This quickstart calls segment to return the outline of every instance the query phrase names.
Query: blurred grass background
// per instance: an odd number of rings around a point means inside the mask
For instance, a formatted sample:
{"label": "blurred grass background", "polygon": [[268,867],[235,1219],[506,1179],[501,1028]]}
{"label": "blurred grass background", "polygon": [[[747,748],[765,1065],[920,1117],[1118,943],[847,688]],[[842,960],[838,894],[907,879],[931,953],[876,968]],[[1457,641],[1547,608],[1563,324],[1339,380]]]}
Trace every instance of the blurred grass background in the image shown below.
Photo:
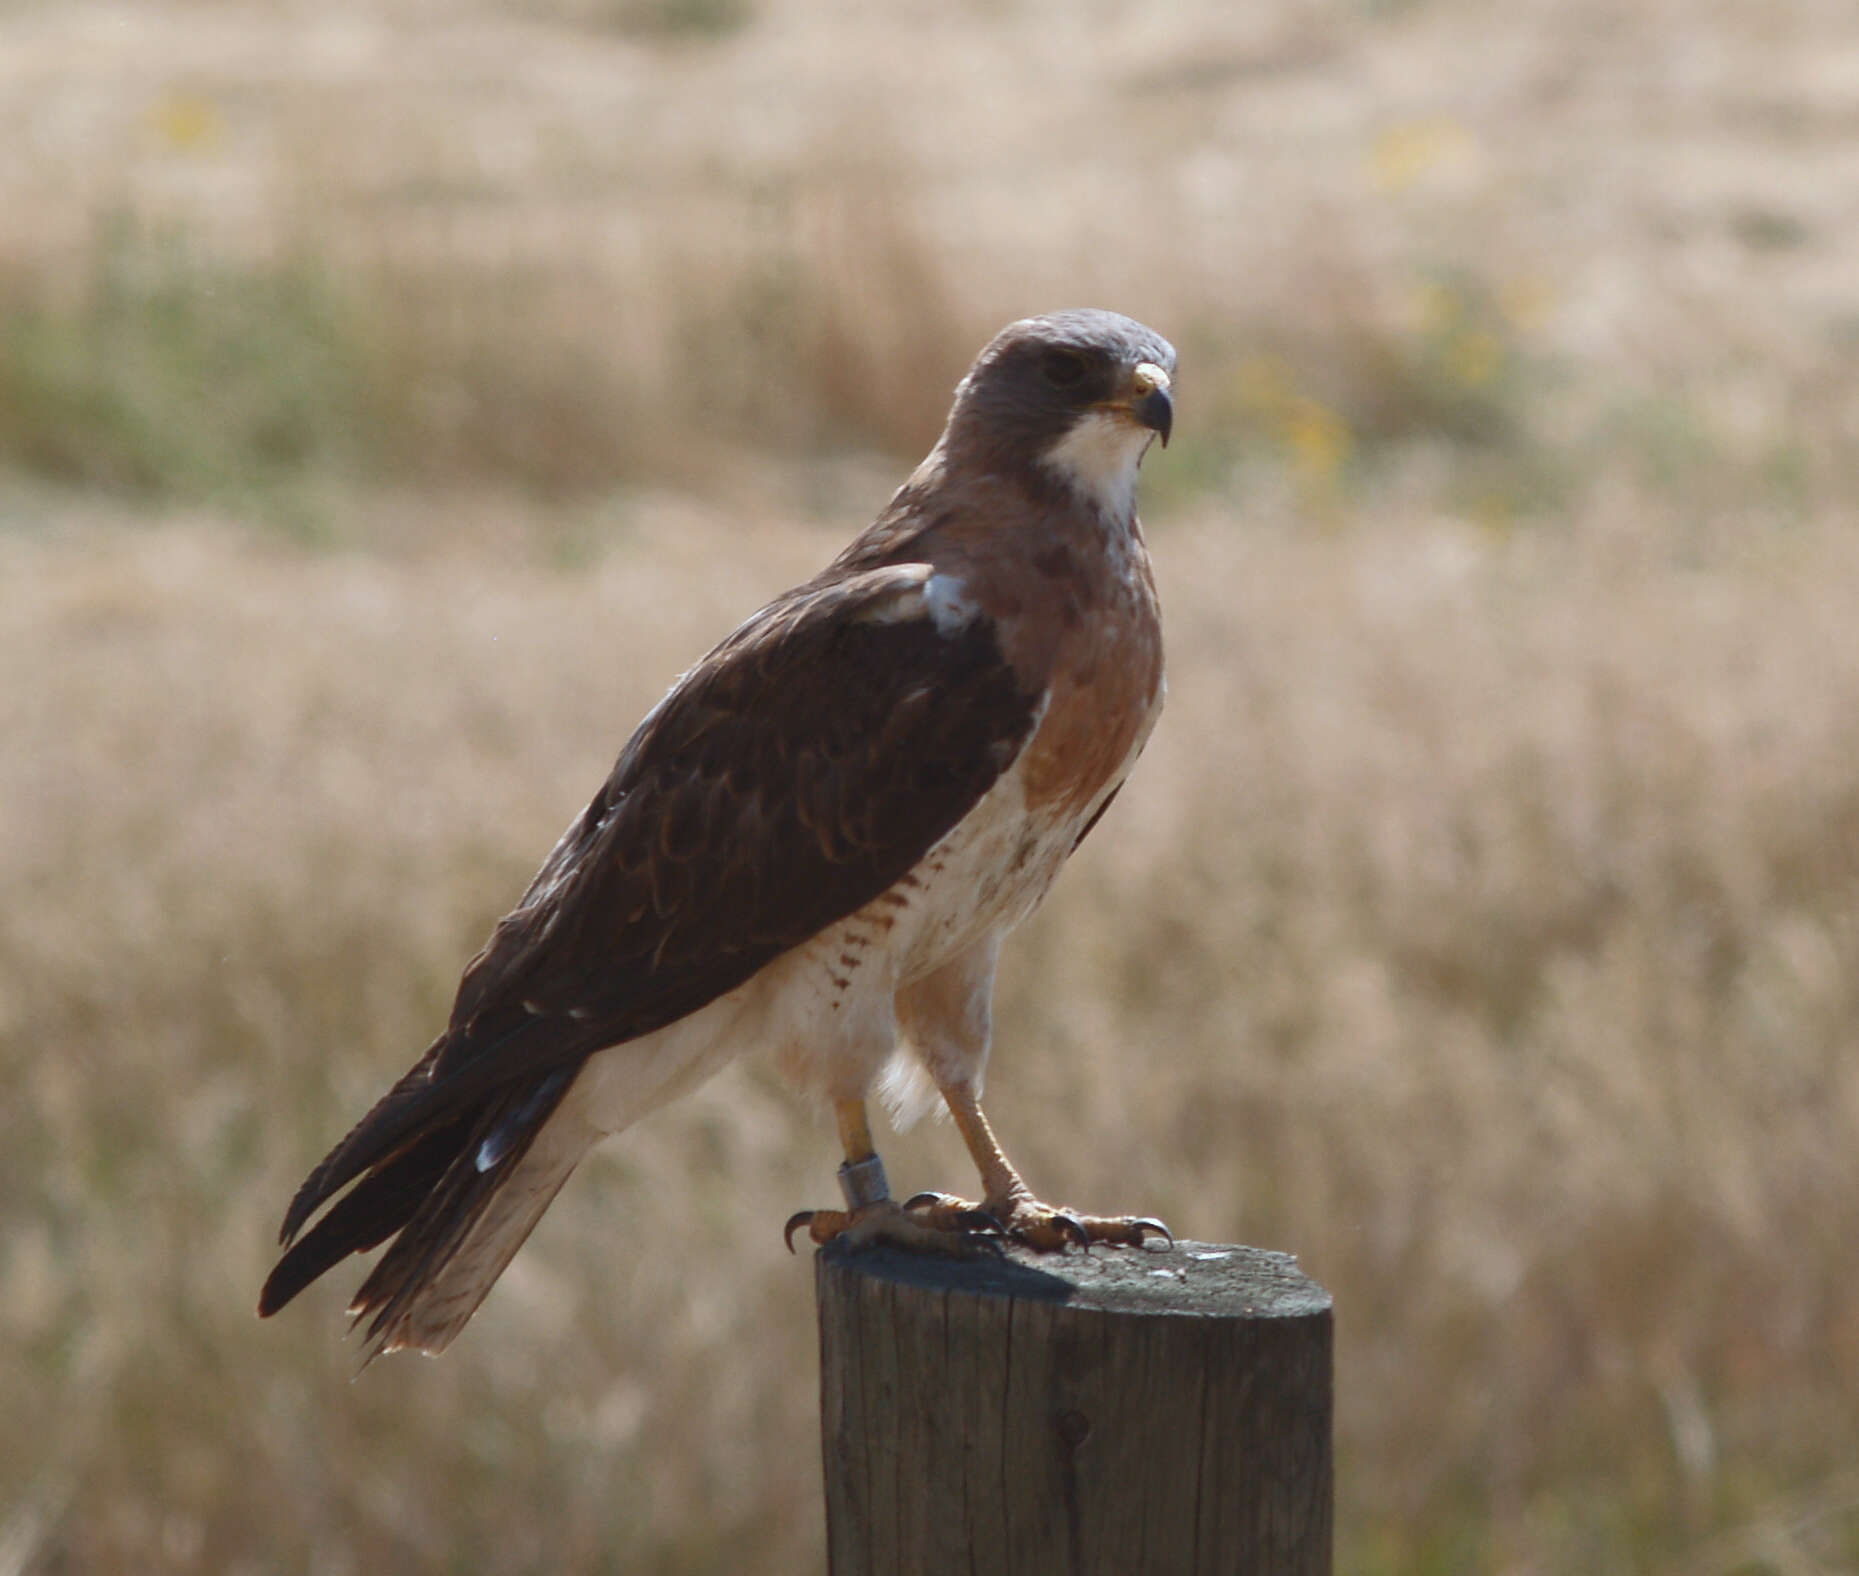
{"label": "blurred grass background", "polygon": [[[1859,560],[1852,519],[1859,297],[1853,266],[1859,24],[1827,0],[1315,3],[840,5],[793,0],[382,0],[345,5],[13,1],[0,18],[0,1163],[0,1571],[814,1571],[820,1563],[810,1276],[778,1246],[779,1221],[832,1195],[832,1135],[754,1059],[602,1153],[567,1190],[452,1356],[348,1374],[342,1273],[269,1326],[249,1314],[291,1187],[441,1022],[458,971],[666,683],[730,624],[838,549],[932,438],[959,370],[1002,321],[1064,304],[1116,306],[1166,331],[1183,351],[1178,441],[1148,465],[1144,496],[1171,635],[1171,709],[1116,814],[1009,954],[991,1109],[1012,1151],[1048,1195],[1293,1251],[1338,1294],[1341,1571],[1811,1573],[1859,1569]],[[934,1125],[886,1145],[901,1187],[963,1183],[960,1142]]]}

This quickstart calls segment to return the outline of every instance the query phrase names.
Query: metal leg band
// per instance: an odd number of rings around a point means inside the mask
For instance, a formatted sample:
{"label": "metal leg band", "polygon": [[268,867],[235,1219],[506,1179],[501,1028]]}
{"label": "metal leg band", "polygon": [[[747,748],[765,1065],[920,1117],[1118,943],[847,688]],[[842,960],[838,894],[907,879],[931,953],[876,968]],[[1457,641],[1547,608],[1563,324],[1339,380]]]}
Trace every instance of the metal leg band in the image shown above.
{"label": "metal leg band", "polygon": [[880,1157],[874,1154],[861,1162],[844,1162],[838,1170],[839,1181],[849,1209],[855,1211],[865,1206],[885,1201],[890,1197],[886,1176]]}

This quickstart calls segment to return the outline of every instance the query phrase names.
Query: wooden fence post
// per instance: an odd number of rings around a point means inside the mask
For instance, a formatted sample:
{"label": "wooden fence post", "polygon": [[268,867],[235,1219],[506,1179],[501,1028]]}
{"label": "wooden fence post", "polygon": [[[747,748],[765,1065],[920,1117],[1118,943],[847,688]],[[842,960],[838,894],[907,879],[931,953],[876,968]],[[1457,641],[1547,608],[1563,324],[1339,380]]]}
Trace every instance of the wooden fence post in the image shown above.
{"label": "wooden fence post", "polygon": [[1330,1576],[1332,1553],[1332,1299],[1285,1254],[1182,1240],[1171,1251],[1114,1249],[956,1261],[830,1245],[816,1255],[827,1532],[831,1576]]}

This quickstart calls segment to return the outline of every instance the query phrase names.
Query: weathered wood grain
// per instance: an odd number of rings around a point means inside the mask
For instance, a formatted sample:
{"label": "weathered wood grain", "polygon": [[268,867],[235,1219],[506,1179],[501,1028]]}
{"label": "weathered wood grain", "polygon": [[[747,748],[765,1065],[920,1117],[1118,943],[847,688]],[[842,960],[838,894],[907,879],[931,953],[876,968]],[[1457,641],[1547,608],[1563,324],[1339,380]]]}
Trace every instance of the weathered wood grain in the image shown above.
{"label": "weathered wood grain", "polygon": [[1019,1252],[973,1261],[930,1260],[878,1247],[854,1253],[831,1245],[816,1256],[828,1538],[832,1576],[1144,1576],[1329,1575],[1332,1543],[1331,1300],[1286,1254],[1184,1241],[1171,1250],[1098,1249],[1056,1257]]}

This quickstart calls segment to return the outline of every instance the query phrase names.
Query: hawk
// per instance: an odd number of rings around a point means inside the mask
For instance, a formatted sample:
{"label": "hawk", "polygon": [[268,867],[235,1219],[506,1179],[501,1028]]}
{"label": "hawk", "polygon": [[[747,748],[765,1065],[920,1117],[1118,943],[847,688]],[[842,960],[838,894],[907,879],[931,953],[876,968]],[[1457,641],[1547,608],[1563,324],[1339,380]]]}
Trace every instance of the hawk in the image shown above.
{"label": "hawk", "polygon": [[[1084,1216],[1040,1203],[1007,1159],[980,1107],[997,952],[1113,800],[1154,725],[1165,693],[1158,600],[1133,500],[1138,467],[1151,441],[1171,433],[1174,348],[1139,322],[1102,310],[1075,310],[1018,321],[997,334],[960,382],[942,437],[873,523],[820,574],[773,600],[682,676],[631,736],[609,777],[463,974],[448,1025],[422,1057],[310,1174],[290,1204],[258,1312],[268,1317],[343,1258],[393,1240],[350,1304],[372,1356],[405,1347],[436,1355],[459,1333],[589,1147],[707,1079],[748,1045],[772,1047],[787,1074],[832,1101],[843,1150],[843,1208],[798,1213],[786,1232],[961,1253],[999,1234],[1044,1250],[1172,1237],[1152,1218]],[[867,1097],[900,1068],[933,1081],[980,1171],[979,1204],[937,1193],[893,1201],[868,1126]]]}

